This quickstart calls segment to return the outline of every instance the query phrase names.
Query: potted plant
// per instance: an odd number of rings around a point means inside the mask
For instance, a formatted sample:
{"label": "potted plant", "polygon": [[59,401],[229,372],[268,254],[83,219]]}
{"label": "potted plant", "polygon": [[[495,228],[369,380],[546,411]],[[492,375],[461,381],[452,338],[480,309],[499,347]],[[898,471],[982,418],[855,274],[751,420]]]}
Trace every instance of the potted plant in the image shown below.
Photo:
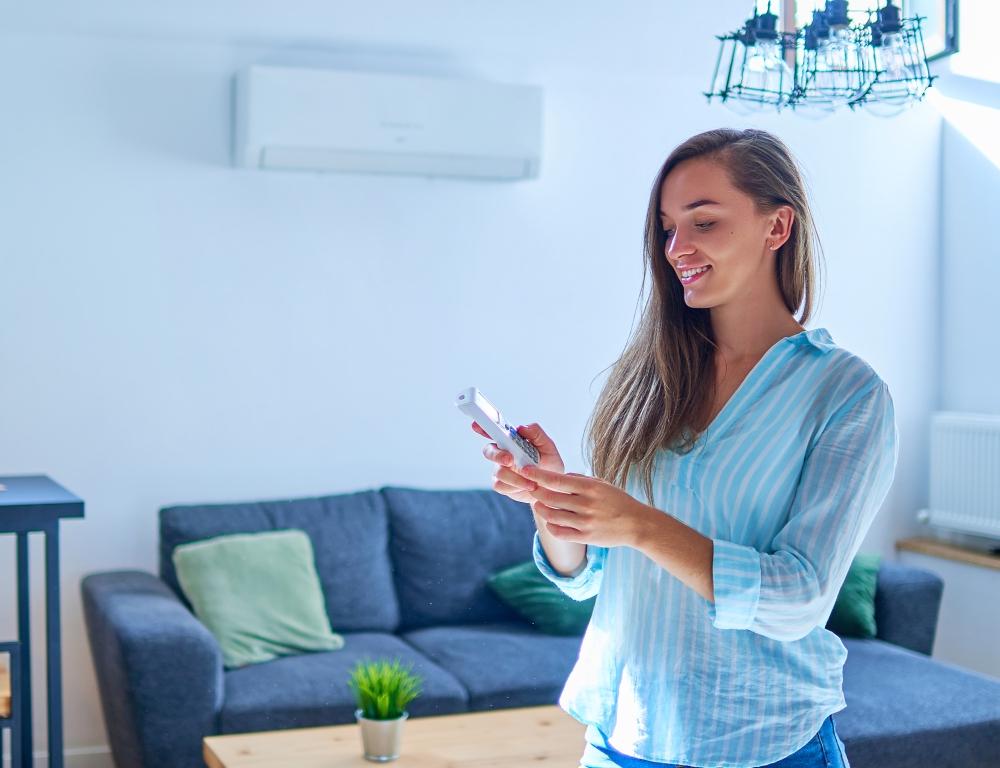
{"label": "potted plant", "polygon": [[386,762],[398,758],[402,724],[408,717],[407,705],[420,694],[421,677],[411,673],[409,667],[404,669],[397,658],[392,662],[385,660],[358,662],[351,672],[348,684],[354,693],[357,705],[355,716],[360,725],[365,758],[377,762]]}

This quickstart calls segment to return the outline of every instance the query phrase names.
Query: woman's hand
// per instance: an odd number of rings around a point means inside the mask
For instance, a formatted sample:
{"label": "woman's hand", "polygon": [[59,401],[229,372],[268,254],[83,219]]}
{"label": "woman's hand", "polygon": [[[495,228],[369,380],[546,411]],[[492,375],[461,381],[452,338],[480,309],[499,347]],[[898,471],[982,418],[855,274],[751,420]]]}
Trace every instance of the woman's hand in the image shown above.
{"label": "woman's hand", "polygon": [[536,487],[528,492],[533,501],[532,508],[546,523],[547,528],[556,539],[600,546],[635,546],[640,537],[639,532],[651,509],[615,485],[599,479],[576,473],[567,473],[529,466],[520,470],[523,478],[537,483]]}
{"label": "woman's hand", "polygon": [[[493,441],[483,448],[484,457],[498,465],[493,476],[493,490],[516,501],[531,503],[534,509],[534,499],[528,492],[535,488],[535,482],[526,479],[514,463],[512,454],[508,451],[499,448]],[[516,428],[519,434],[535,446],[539,453],[540,459],[539,464],[542,468],[560,473],[564,472],[564,464],[554,443],[537,423]],[[489,439],[489,435],[473,420],[472,425],[473,431]]]}

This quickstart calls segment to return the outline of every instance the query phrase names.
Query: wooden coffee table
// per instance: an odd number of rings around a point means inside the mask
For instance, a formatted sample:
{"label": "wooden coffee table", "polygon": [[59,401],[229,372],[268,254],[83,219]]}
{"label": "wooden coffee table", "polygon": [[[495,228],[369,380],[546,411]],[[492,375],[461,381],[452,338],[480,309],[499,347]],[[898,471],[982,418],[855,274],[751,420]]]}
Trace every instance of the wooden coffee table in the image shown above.
{"label": "wooden coffee table", "polygon": [[[386,764],[398,768],[510,768],[523,765],[542,764],[550,768],[577,768],[584,749],[585,726],[554,705],[550,705],[408,719],[403,725],[399,758]],[[344,725],[205,737],[203,755],[209,768],[262,768],[294,766],[298,768],[369,768],[377,764],[364,758],[359,724]]]}

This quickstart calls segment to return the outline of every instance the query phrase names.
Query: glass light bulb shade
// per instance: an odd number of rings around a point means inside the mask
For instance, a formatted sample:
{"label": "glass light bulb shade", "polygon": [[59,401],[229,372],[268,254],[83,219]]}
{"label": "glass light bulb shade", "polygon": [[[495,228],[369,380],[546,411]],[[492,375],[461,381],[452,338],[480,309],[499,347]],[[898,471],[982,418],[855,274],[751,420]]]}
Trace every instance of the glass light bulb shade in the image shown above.
{"label": "glass light bulb shade", "polygon": [[863,101],[861,106],[864,111],[869,114],[877,117],[884,118],[894,117],[900,114],[909,108],[915,100],[909,99],[902,101],[883,100],[876,98],[876,99]]}
{"label": "glass light bulb shade", "polygon": [[858,91],[857,87],[849,87],[842,72],[827,68],[821,61],[817,60],[816,68],[813,75],[805,89],[807,96],[811,94],[815,98],[822,102],[830,102],[834,106],[846,104],[857,96]]}
{"label": "glass light bulb shade", "polygon": [[830,50],[851,47],[857,48],[854,35],[847,27],[838,27],[831,30],[829,35],[821,44],[820,49]]}
{"label": "glass light bulb shade", "polygon": [[891,33],[885,36],[883,43],[877,54],[881,69],[886,72],[889,79],[900,80],[913,76],[913,69],[909,64],[909,50],[901,34]]}
{"label": "glass light bulb shade", "polygon": [[785,96],[790,93],[794,84],[792,71],[782,57],[781,49],[776,41],[763,41],[755,45],[744,66],[740,85],[751,95],[756,95],[769,104],[777,104],[784,100]]}
{"label": "glass light bulb shade", "polygon": [[787,63],[785,63],[781,53],[781,48],[776,41],[767,40],[759,42],[751,48],[752,52],[747,60],[746,68],[755,71],[762,71],[766,69],[774,69],[783,66],[788,71]]}
{"label": "glass light bulb shade", "polygon": [[745,71],[750,72],[762,72],[767,69],[766,59],[760,52],[755,49],[753,54],[748,57],[745,64]]}
{"label": "glass light bulb shade", "polygon": [[819,56],[826,58],[830,63],[831,68],[841,65],[842,58],[846,55],[851,55],[857,61],[860,49],[855,40],[853,35],[842,29],[831,32],[830,36],[821,43],[818,49]]}
{"label": "glass light bulb shade", "polygon": [[903,103],[915,100],[919,95],[919,85],[909,81],[876,80],[868,91],[871,97],[886,103]]}
{"label": "glass light bulb shade", "polygon": [[866,84],[866,71],[862,49],[857,45],[852,36],[845,36],[832,39],[821,48],[816,59],[817,71],[823,70],[823,75],[820,79],[824,91],[836,100],[846,103],[859,95]]}
{"label": "glass light bulb shade", "polygon": [[835,112],[836,108],[834,104],[820,103],[806,99],[795,103],[791,107],[794,114],[806,119],[816,121],[827,118]]}
{"label": "glass light bulb shade", "polygon": [[928,78],[923,75],[922,57],[906,39],[900,34],[892,34],[889,46],[883,46],[881,53],[885,68],[890,78],[901,82],[911,96],[920,97],[928,84]]}
{"label": "glass light bulb shade", "polygon": [[764,107],[763,103],[750,101],[731,95],[729,95],[722,103],[730,111],[739,116],[746,116],[761,111]]}
{"label": "glass light bulb shade", "polygon": [[875,56],[876,76],[870,91],[878,100],[889,103],[893,102],[900,103],[911,101],[921,96],[927,85],[927,79],[921,75],[921,68],[915,65],[914,53],[901,34],[887,35],[887,43],[874,51]]}

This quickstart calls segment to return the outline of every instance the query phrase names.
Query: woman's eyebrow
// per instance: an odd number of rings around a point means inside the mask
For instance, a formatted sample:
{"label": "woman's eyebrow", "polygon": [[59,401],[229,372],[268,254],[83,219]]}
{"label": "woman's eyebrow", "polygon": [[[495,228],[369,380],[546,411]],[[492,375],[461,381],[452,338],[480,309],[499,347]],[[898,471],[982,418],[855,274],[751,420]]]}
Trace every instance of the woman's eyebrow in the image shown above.
{"label": "woman's eyebrow", "polygon": [[[691,210],[698,207],[706,205],[721,205],[717,201],[706,199],[700,199],[687,204],[682,208],[685,210]],[[664,211],[660,211],[661,216],[668,216],[668,214]]]}

